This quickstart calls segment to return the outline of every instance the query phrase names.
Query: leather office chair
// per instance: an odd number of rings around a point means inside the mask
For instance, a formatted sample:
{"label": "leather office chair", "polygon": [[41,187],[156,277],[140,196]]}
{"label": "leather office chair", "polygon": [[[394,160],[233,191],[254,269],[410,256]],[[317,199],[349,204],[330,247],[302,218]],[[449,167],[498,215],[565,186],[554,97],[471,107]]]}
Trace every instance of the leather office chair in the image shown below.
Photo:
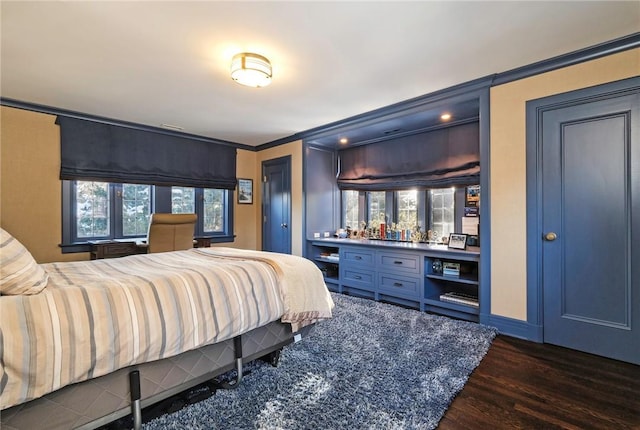
{"label": "leather office chair", "polygon": [[148,253],[154,253],[188,249],[194,247],[194,235],[195,225],[197,218],[197,214],[181,214],[155,213],[151,215],[147,239],[148,245]]}

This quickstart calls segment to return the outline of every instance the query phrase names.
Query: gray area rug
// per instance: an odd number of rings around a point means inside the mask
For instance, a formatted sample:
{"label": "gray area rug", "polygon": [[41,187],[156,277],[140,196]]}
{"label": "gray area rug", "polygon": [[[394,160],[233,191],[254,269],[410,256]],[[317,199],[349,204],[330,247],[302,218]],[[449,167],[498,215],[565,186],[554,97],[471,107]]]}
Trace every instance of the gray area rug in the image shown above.
{"label": "gray area rug", "polygon": [[336,306],[333,320],[319,322],[310,334],[300,342],[284,347],[278,368],[262,363],[251,365],[251,372],[236,390],[219,390],[214,396],[172,414],[162,416],[144,425],[145,430],[174,429],[425,429],[435,428],[449,405],[486,353],[497,331],[491,327],[459,321],[369,300],[333,293]]}

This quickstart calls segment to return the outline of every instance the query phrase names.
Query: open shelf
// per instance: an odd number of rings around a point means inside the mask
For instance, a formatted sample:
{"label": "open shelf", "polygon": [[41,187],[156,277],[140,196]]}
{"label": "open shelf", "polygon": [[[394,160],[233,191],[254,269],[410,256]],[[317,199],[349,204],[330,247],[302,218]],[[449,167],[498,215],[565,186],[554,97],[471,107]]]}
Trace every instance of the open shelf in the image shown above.
{"label": "open shelf", "polygon": [[425,299],[425,304],[447,309],[455,310],[455,311],[476,315],[480,314],[479,313],[479,307],[440,300],[439,295],[437,296],[433,296]]}
{"label": "open shelf", "polygon": [[430,279],[440,280],[444,281],[453,282],[463,283],[473,285],[478,285],[479,283],[477,277],[470,276],[466,275],[462,275],[459,277],[447,276],[435,274],[427,274],[426,277]]}
{"label": "open shelf", "polygon": [[[424,287],[424,308],[429,311],[462,319],[477,320],[480,314],[479,291],[480,284],[479,280],[478,261],[472,261],[446,257],[435,257],[427,256],[424,262],[425,266]],[[444,275],[441,271],[435,272],[436,265],[442,268],[445,263],[456,263],[459,268],[459,276]],[[451,293],[475,298],[474,304],[440,299],[442,295]],[[441,262],[434,266],[434,262]]]}
{"label": "open shelf", "polygon": [[325,262],[326,263],[339,264],[339,259],[340,258],[336,259],[320,256],[313,258],[317,261]]}

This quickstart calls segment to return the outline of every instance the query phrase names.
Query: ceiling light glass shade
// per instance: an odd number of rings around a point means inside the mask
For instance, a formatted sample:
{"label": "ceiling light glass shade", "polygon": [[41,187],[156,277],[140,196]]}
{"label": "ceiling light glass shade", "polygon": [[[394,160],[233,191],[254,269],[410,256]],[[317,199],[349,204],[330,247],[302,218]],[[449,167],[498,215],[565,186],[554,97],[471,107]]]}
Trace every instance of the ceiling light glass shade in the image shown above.
{"label": "ceiling light glass shade", "polygon": [[260,55],[252,53],[240,53],[233,57],[231,65],[231,76],[233,80],[240,84],[252,87],[263,87],[271,84],[272,72],[271,64],[268,59]]}

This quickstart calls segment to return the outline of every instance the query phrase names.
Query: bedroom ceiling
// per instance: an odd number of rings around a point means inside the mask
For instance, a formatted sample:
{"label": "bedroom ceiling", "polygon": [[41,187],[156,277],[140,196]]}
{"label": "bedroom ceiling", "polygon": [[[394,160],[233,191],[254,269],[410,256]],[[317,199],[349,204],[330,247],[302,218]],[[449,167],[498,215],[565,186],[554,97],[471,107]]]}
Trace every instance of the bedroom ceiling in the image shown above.
{"label": "bedroom ceiling", "polygon": [[[628,35],[640,31],[640,2],[591,1],[583,2],[224,2],[152,1],[119,2],[1,1],[1,97],[157,127],[164,123],[181,127],[188,133],[256,146],[481,77],[505,71]],[[273,83],[266,88],[253,89],[233,83],[229,74],[230,60],[238,52],[255,52],[268,57],[273,66]],[[372,131],[382,133],[397,124],[385,124]]]}

